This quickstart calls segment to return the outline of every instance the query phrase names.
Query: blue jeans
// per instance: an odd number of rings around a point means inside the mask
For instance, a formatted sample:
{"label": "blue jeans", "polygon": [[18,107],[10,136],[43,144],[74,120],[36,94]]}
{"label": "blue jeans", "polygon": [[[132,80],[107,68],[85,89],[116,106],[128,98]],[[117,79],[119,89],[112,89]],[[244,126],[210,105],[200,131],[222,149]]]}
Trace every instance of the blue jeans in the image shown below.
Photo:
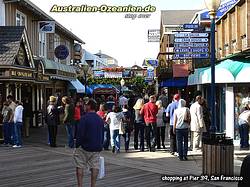
{"label": "blue jeans", "polygon": [[125,130],[125,132],[122,136],[124,137],[125,146],[125,150],[129,150],[130,137],[130,133],[131,134],[129,130]]}
{"label": "blue jeans", "polygon": [[110,141],[110,131],[108,125],[105,125],[104,128],[104,138],[103,147],[106,151],[109,147]]}
{"label": "blue jeans", "polygon": [[176,129],[176,135],[177,145],[177,149],[179,156],[179,158],[182,158],[187,156],[188,146],[188,129]]}
{"label": "blue jeans", "polygon": [[22,145],[21,133],[23,124],[22,122],[16,122],[14,125],[14,145],[18,145],[16,146]]}
{"label": "blue jeans", "polygon": [[4,122],[3,125],[4,141],[4,144],[11,144],[12,143],[11,140],[11,124],[7,122]]}
{"label": "blue jeans", "polygon": [[243,124],[239,126],[240,140],[241,149],[242,148],[248,148],[249,146],[249,125],[247,124]]}
{"label": "blue jeans", "polygon": [[111,145],[112,147],[115,146],[116,151],[120,151],[120,136],[118,128],[117,130],[110,130],[111,141]]}
{"label": "blue jeans", "polygon": [[74,141],[73,128],[73,124],[71,123],[67,123],[65,126],[67,134],[68,140],[68,146],[71,148],[75,147],[74,146]]}

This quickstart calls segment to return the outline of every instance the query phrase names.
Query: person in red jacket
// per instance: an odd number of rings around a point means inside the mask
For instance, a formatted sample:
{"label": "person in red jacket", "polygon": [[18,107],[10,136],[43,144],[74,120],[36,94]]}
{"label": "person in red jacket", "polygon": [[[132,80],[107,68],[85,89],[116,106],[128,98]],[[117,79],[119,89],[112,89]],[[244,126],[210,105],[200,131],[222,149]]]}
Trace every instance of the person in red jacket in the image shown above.
{"label": "person in red jacket", "polygon": [[77,132],[77,131],[81,117],[81,103],[79,99],[76,103],[74,110],[74,119],[75,123],[74,130],[74,139],[76,138]]}
{"label": "person in red jacket", "polygon": [[[146,124],[145,129],[145,134],[146,138],[147,146],[150,152],[154,152],[155,151],[156,141],[156,134],[157,128],[156,124],[157,118],[158,108],[156,104],[155,105],[156,99],[155,95],[151,96],[150,95],[149,102],[144,105],[140,112],[141,115],[144,116],[145,124]],[[151,142],[151,138],[152,140],[152,145]],[[152,138],[151,136],[152,134]]]}

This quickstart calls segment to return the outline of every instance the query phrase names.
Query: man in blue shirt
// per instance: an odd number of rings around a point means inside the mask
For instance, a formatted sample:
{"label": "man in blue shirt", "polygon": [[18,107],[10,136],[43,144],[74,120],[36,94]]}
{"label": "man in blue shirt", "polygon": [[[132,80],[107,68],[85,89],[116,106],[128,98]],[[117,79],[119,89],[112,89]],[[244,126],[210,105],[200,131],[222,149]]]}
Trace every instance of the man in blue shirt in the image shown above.
{"label": "man in blue shirt", "polygon": [[95,186],[97,177],[99,170],[99,166],[100,154],[101,150],[102,152],[103,146],[104,121],[97,115],[95,110],[97,106],[96,102],[91,99],[86,103],[87,110],[87,114],[82,117],[79,124],[77,132],[76,143],[76,148],[74,152],[74,160],[76,167],[76,173],[77,177],[78,187],[82,187],[83,183],[83,169],[89,169],[90,167],[91,173],[91,186]]}
{"label": "man in blue shirt", "polygon": [[173,98],[173,102],[169,104],[165,112],[166,112],[166,115],[169,119],[170,117],[170,152],[173,156],[174,154],[177,150],[176,145],[176,136],[173,132],[174,115],[174,111],[178,108],[178,101],[180,100],[180,96],[179,94],[175,94]]}

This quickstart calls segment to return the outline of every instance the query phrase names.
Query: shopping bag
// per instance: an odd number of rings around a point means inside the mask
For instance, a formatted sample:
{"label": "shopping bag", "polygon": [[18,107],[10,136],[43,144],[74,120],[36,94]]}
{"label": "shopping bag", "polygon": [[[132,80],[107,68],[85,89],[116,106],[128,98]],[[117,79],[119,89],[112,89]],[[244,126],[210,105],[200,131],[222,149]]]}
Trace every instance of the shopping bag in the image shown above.
{"label": "shopping bag", "polygon": [[99,162],[99,170],[98,179],[100,179],[104,178],[105,174],[105,168],[104,161],[104,157],[100,157]]}

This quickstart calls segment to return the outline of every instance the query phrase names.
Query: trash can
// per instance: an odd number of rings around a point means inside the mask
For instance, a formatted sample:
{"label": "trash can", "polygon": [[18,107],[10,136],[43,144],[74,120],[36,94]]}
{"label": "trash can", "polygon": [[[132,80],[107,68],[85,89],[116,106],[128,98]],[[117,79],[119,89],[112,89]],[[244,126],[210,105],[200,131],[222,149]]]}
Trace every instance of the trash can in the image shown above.
{"label": "trash can", "polygon": [[233,139],[225,136],[225,133],[212,133],[214,134],[209,134],[203,135],[202,139],[203,143],[203,149],[202,153],[203,157],[202,163],[203,169],[203,175],[205,175],[212,176],[210,175],[218,176],[222,175],[229,176],[233,176],[234,174],[234,150]]}

